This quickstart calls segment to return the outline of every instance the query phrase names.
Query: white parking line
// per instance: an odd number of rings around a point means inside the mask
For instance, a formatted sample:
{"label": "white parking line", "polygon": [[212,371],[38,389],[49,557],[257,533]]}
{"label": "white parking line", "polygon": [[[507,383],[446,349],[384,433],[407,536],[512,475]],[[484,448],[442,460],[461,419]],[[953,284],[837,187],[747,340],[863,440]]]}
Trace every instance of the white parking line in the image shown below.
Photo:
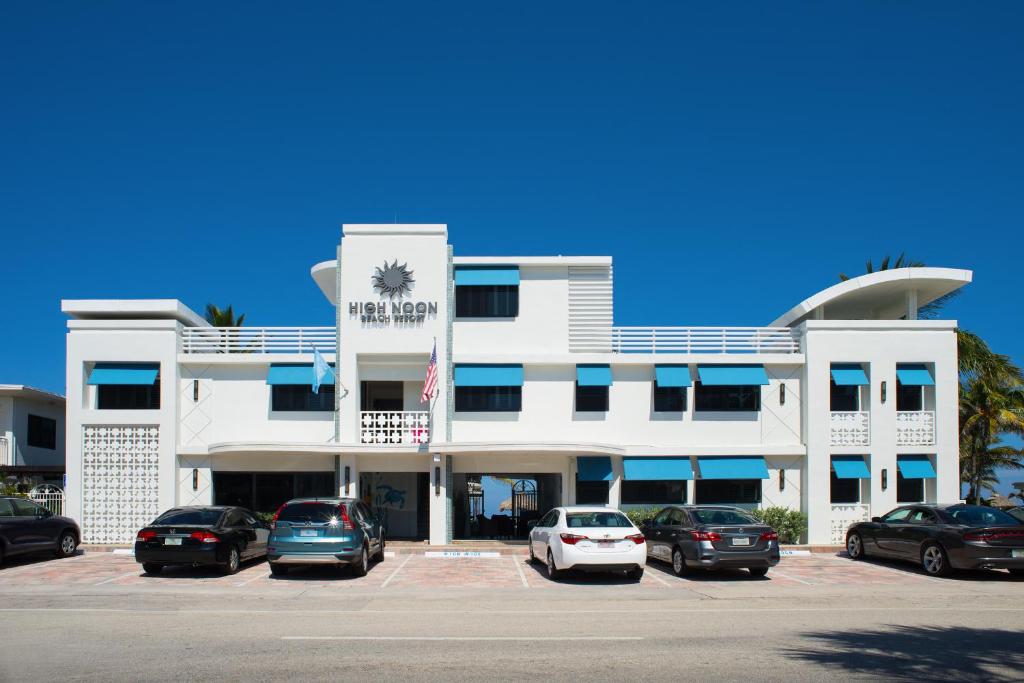
{"label": "white parking line", "polygon": [[542,641],[546,642],[555,641],[639,641],[645,638],[637,636],[563,636],[532,637],[524,636],[282,636],[280,640],[293,641],[485,641],[496,641],[500,642],[509,641],[518,641],[531,642]]}
{"label": "white parking line", "polygon": [[527,580],[526,576],[521,566],[522,562],[521,558],[513,556],[512,561],[516,569],[521,581],[524,588],[529,588],[529,584]]}
{"label": "white parking line", "polygon": [[792,580],[805,585],[812,586],[817,584],[813,583],[785,573],[781,572],[776,569],[771,570],[771,576],[777,576],[784,579]]}
{"label": "white parking line", "polygon": [[662,578],[655,572],[654,573],[649,569],[645,571],[645,575],[648,576],[658,582],[667,587],[671,587],[671,584]]}
{"label": "white parking line", "polygon": [[135,569],[135,571],[123,574],[119,576],[112,577],[94,584],[92,585],[97,586],[104,585],[121,579],[139,575],[139,571]]}
{"label": "white parking line", "polygon": [[392,580],[408,562],[412,559],[413,555],[409,554],[406,558],[385,580],[380,587],[385,589]]}
{"label": "white parking line", "polygon": [[259,579],[268,577],[271,575],[268,573],[257,573],[257,575],[251,578],[236,584],[235,583],[236,587],[240,587],[245,586]]}

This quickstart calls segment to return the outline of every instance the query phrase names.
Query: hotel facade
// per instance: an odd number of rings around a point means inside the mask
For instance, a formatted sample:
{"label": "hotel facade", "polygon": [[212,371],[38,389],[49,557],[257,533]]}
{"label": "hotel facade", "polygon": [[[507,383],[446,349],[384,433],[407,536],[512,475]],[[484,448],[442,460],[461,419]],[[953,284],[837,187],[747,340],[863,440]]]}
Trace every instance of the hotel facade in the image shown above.
{"label": "hotel facade", "polygon": [[[445,225],[345,225],[335,258],[312,266],[311,277],[335,310],[334,326],[215,328],[177,300],[67,300],[67,513],[81,523],[85,543],[126,543],[157,514],[174,505],[237,504],[268,513],[291,497],[339,495],[364,499],[385,517],[389,538],[420,538],[439,545],[463,538],[523,535],[529,519],[558,504],[601,503],[621,507],[687,502],[800,509],[808,515],[808,543],[837,543],[850,524],[912,501],[945,502],[959,500],[956,321],[918,319],[919,308],[971,281],[970,271],[939,268],[896,269],[853,278],[810,296],[763,328],[620,327],[614,324],[610,257],[477,257],[454,255]],[[495,475],[515,483],[508,518],[484,515],[482,478]],[[435,398],[420,402],[428,361],[436,347],[438,380]],[[314,372],[314,349],[331,366],[327,372]]]}

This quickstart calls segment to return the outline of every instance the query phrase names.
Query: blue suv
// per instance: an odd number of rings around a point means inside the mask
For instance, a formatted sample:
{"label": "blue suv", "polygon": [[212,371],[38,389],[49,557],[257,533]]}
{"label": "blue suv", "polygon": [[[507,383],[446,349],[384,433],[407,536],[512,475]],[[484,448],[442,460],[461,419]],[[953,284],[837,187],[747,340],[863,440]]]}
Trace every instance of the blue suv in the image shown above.
{"label": "blue suv", "polygon": [[384,557],[385,540],[382,524],[365,504],[358,500],[345,498],[307,498],[288,501],[275,514],[268,543],[267,556],[272,575],[285,575],[290,566],[324,564],[350,567],[356,576],[366,576],[371,560],[381,561]]}

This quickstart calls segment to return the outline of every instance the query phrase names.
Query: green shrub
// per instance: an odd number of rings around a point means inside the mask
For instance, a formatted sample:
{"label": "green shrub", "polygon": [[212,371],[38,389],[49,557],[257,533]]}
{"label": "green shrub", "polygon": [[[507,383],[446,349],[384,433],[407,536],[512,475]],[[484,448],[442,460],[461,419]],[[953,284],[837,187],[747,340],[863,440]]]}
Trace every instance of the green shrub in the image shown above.
{"label": "green shrub", "polygon": [[652,519],[662,508],[660,507],[639,507],[628,509],[623,511],[633,524],[639,528],[646,522]]}
{"label": "green shrub", "polygon": [[254,512],[255,516],[262,521],[269,524],[273,521],[274,515],[276,513],[262,512]]}
{"label": "green shrub", "polygon": [[774,506],[760,509],[750,510],[751,514],[761,521],[770,526],[779,534],[780,542],[790,544],[799,543],[801,538],[805,535],[807,528],[807,516],[800,511],[782,507]]}

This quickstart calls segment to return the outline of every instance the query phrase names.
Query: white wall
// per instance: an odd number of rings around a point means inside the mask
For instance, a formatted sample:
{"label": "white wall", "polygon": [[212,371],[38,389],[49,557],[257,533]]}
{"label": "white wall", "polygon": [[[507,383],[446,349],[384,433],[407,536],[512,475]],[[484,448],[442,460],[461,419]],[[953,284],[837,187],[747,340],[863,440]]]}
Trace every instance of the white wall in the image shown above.
{"label": "white wall", "polygon": [[[21,466],[61,466],[65,464],[65,408],[63,402],[54,400],[47,400],[32,398],[18,397],[13,400],[13,430],[16,442],[17,456],[15,464]],[[56,447],[54,450],[30,446],[28,439],[28,418],[29,414],[56,420]]]}

